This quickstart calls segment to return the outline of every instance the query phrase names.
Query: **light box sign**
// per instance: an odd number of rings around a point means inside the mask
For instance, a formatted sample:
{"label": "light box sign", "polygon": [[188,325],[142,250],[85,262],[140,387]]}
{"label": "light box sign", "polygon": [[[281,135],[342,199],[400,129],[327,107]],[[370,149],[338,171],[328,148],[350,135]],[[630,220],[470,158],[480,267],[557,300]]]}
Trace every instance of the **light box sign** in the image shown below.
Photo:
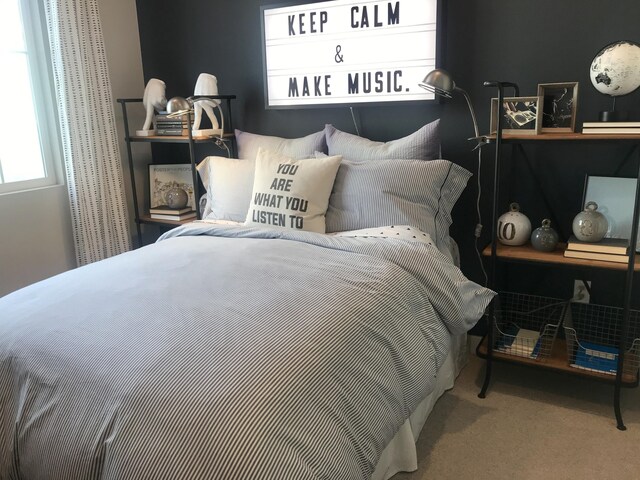
{"label": "light box sign", "polygon": [[334,0],[324,2],[282,7],[262,7],[266,104],[268,108],[399,101],[430,100],[434,96],[417,85],[425,75],[436,67],[438,0],[357,1],[347,0]]}

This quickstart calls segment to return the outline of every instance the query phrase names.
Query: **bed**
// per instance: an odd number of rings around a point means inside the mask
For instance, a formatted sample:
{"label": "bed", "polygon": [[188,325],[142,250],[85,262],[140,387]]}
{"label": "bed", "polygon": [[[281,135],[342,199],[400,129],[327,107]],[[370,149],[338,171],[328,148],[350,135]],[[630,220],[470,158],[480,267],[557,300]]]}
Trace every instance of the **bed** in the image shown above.
{"label": "bed", "polygon": [[[105,479],[215,478],[220,479],[386,479],[398,471],[415,469],[415,440],[432,406],[445,389],[450,388],[465,356],[465,334],[480,318],[494,293],[466,279],[451,257],[452,243],[435,223],[418,228],[413,222],[364,228],[340,228],[330,233],[268,227],[215,218],[216,202],[209,197],[209,219],[172,229],[152,245],[65,273],[0,298],[0,478]],[[359,226],[363,212],[350,213],[345,196],[328,201],[326,224]],[[331,195],[348,186],[357,167],[354,163],[336,176]],[[448,168],[439,192],[452,177],[452,166],[435,162],[429,170]],[[363,167],[365,179],[371,167]]]}

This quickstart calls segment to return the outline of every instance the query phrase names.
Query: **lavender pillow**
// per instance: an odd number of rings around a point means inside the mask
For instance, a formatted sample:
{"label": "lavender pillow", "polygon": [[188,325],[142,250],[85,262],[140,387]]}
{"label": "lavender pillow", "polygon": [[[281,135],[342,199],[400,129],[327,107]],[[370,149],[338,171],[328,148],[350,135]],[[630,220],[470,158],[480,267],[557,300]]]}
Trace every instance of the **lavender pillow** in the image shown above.
{"label": "lavender pillow", "polygon": [[417,131],[405,137],[387,142],[378,142],[338,130],[333,125],[326,125],[324,130],[329,156],[342,155],[344,160],[360,161],[402,159],[431,160],[441,158],[439,126],[439,119],[424,126]]}
{"label": "lavender pillow", "polygon": [[238,151],[238,158],[245,159],[255,160],[260,147],[295,159],[312,158],[315,151],[326,152],[325,134],[323,130],[300,138],[289,139],[280,137],[255,134],[241,131],[236,129],[235,135]]}

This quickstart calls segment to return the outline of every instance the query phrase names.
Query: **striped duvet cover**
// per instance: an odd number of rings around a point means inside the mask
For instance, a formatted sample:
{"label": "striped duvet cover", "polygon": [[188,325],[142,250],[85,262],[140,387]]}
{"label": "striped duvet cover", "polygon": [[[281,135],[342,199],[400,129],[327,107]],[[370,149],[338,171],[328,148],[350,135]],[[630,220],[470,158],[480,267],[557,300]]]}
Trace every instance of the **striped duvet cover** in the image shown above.
{"label": "striped duvet cover", "polygon": [[371,474],[382,450],[415,407],[432,390],[435,374],[448,352],[451,332],[467,331],[481,315],[493,293],[467,280],[435,247],[415,242],[368,238],[333,238],[323,234],[195,224],[172,230],[158,243],[48,279],[0,299],[0,479],[367,479]]}

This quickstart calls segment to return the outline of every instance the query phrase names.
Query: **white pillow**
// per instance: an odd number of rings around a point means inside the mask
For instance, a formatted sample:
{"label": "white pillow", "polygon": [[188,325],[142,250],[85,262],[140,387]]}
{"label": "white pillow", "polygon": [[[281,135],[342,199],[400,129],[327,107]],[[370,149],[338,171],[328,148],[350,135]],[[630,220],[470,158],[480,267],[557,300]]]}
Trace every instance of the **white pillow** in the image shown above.
{"label": "white pillow", "polygon": [[295,160],[282,154],[259,148],[255,165],[255,175],[250,207],[244,225],[276,227],[325,233],[325,215],[334,181],[342,157],[338,156],[316,159]]}
{"label": "white pillow", "polygon": [[210,156],[198,164],[197,168],[207,193],[207,199],[205,209],[202,215],[202,219],[225,220],[240,222],[244,222],[249,208],[254,179],[255,161],[251,160],[242,160],[224,157]]}

